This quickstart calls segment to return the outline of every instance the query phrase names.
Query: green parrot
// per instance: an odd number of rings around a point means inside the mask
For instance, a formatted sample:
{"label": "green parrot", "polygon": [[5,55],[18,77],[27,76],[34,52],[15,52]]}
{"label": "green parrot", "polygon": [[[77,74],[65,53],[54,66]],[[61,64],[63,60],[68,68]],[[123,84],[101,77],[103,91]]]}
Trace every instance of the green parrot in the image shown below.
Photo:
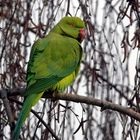
{"label": "green parrot", "polygon": [[63,17],[58,23],[49,33],[48,35],[43,38],[36,41],[33,46],[31,52],[27,70],[27,88],[24,95],[26,97],[15,128],[13,132],[12,139],[13,140],[19,140],[20,130],[22,126],[29,114],[31,109],[38,101],[42,96],[45,91],[45,94],[49,93],[58,92],[58,93],[64,91],[65,88],[73,82],[76,77],[78,73],[82,56],[83,53],[80,44],[85,37],[86,34],[85,29],[85,23],[80,18],[76,17]]}

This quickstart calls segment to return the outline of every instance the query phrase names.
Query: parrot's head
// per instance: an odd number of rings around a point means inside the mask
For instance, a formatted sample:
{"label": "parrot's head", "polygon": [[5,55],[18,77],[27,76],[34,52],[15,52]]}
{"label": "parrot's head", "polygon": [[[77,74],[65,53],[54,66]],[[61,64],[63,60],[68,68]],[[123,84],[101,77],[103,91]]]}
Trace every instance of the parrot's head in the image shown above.
{"label": "parrot's head", "polygon": [[80,42],[82,42],[86,35],[85,25],[84,20],[83,22],[80,18],[76,17],[71,17],[65,16],[67,17],[62,18],[56,26],[59,28],[59,33],[63,35],[71,37],[76,39]]}

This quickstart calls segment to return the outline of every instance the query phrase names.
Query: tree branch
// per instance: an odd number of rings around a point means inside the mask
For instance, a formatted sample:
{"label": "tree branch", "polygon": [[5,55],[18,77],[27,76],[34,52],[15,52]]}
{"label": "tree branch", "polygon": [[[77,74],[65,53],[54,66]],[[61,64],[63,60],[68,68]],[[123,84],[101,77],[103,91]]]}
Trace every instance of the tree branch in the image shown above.
{"label": "tree branch", "polygon": [[79,95],[68,94],[58,93],[60,94],[48,95],[44,96],[47,98],[50,98],[58,100],[58,99],[61,100],[71,101],[80,103],[84,103],[90,105],[94,105],[98,106],[102,108],[102,110],[108,109],[116,111],[118,111],[118,112],[133,118],[137,120],[138,121],[140,121],[140,113],[139,113],[136,111],[130,108],[124,107],[120,105],[112,103],[112,102],[107,101],[93,98],[94,97],[87,97]]}
{"label": "tree branch", "polygon": [[[45,94],[44,92],[43,98],[50,98],[54,100],[62,100],[71,101],[79,103],[85,103],[85,104],[98,106],[102,108],[102,110],[108,109],[113,110],[133,118],[137,120],[138,121],[140,121],[140,114],[139,112],[134,110],[131,108],[120,106],[122,105],[115,104],[111,102],[103,100],[92,98],[94,97],[79,96],[81,95],[67,94],[62,93],[56,94]],[[25,88],[19,88],[15,89],[12,89],[8,91],[8,95],[11,96],[23,95],[25,91]]]}
{"label": "tree branch", "polygon": [[49,95],[45,95],[46,98],[50,98],[54,99],[58,100],[56,99],[62,100],[71,101],[79,103],[85,103],[85,104],[98,106],[102,108],[102,110],[109,109],[115,111],[116,111],[125,115],[129,115],[128,116],[133,118],[138,121],[140,121],[140,113],[136,111],[131,108],[124,107],[120,105],[112,103],[112,102],[107,101],[93,98],[93,97],[80,96],[80,95],[67,94],[59,93],[60,94]]}

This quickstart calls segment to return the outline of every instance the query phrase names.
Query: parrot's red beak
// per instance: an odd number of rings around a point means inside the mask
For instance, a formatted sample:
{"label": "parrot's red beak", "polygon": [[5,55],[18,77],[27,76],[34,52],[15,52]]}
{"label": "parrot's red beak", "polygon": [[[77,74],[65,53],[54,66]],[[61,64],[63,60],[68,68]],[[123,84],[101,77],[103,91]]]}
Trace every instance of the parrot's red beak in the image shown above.
{"label": "parrot's red beak", "polygon": [[79,39],[81,43],[85,37],[86,37],[87,33],[85,29],[83,28],[79,30]]}

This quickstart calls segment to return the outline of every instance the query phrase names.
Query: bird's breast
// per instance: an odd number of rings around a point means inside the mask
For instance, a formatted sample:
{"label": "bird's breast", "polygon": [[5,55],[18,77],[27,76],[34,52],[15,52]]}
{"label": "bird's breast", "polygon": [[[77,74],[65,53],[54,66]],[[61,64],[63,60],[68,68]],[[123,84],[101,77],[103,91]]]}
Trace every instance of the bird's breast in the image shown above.
{"label": "bird's breast", "polygon": [[68,86],[72,84],[76,77],[76,75],[75,70],[74,72],[64,78],[55,85],[54,84],[53,89],[58,91],[58,92],[62,91],[61,92],[65,90]]}

